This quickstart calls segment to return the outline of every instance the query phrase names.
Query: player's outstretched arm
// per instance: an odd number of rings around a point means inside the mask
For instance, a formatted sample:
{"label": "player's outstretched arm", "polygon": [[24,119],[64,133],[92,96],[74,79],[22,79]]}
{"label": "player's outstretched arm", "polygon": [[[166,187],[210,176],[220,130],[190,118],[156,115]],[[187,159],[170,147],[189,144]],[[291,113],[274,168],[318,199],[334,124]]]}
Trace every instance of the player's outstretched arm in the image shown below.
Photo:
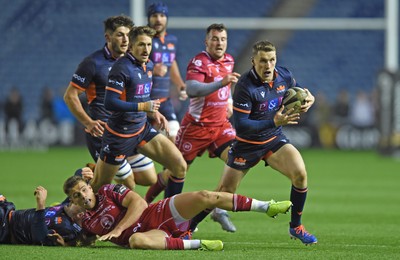
{"label": "player's outstretched arm", "polygon": [[122,206],[126,207],[127,211],[125,215],[117,225],[112,231],[104,235],[99,238],[100,241],[105,241],[115,237],[119,237],[123,231],[134,224],[139,218],[148,205],[146,201],[138,194],[130,190],[125,197],[122,202]]}

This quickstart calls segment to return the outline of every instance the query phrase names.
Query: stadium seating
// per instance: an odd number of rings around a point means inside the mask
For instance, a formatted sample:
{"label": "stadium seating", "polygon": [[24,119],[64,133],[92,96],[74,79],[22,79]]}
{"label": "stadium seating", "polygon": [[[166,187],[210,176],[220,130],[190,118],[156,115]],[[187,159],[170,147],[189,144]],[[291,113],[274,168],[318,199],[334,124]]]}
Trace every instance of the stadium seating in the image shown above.
{"label": "stadium seating", "polygon": [[[102,23],[105,17],[122,13],[129,14],[129,1],[111,1],[107,0],[73,1],[35,0],[36,1],[15,0],[5,5],[0,10],[0,32],[3,37],[3,44],[0,50],[0,76],[2,83],[0,90],[1,97],[5,97],[11,87],[15,85],[23,91],[25,106],[24,114],[26,119],[30,118],[37,119],[39,115],[40,92],[45,85],[55,88],[54,94],[60,94],[67,85],[79,61],[86,55],[103,45],[104,41]],[[384,31],[298,31],[293,33],[284,46],[278,46],[279,64],[286,66],[293,70],[298,81],[313,90],[321,90],[332,96],[336,94],[336,88],[346,87],[352,90],[363,88],[370,90],[374,87],[376,75],[383,66]],[[278,4],[278,0],[264,0],[246,1],[246,8],[243,8],[243,2],[230,0],[189,2],[185,0],[167,1],[170,11],[169,16],[246,17],[268,17]],[[379,0],[318,0],[308,17],[383,17],[384,10],[383,1]],[[195,54],[204,49],[204,40],[205,30],[171,30],[170,33],[177,35],[179,39],[178,61],[183,73],[190,58]],[[229,41],[228,52],[235,56],[239,55],[243,48],[248,48],[248,40],[254,32],[247,30],[229,30]],[[147,5],[153,1],[145,1]]]}
{"label": "stadium seating", "polygon": [[[347,88],[353,96],[358,89],[363,89],[370,91],[374,88],[377,74],[384,65],[384,31],[378,31],[368,30],[362,31],[334,30],[332,31],[298,31],[294,33],[283,50],[281,50],[279,57],[279,62],[291,68],[294,72],[298,80],[315,92],[322,91],[333,100],[339,88]],[[322,1],[318,1],[308,17],[324,18],[341,17],[355,18],[362,17],[379,18],[383,17],[384,8],[383,1],[377,0],[364,1],[360,0],[355,1],[337,0],[326,0]]]}

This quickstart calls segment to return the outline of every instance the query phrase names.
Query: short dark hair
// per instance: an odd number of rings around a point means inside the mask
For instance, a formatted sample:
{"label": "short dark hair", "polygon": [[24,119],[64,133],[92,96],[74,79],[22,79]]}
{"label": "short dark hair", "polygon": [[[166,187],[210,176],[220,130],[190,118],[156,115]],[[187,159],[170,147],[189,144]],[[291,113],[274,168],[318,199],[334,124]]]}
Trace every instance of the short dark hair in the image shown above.
{"label": "short dark hair", "polygon": [[227,31],[227,29],[224,24],[221,23],[221,24],[214,23],[207,27],[206,31],[206,35],[208,35],[211,30],[216,30],[221,32],[222,31]]}
{"label": "short dark hair", "polygon": [[131,18],[125,15],[120,15],[118,16],[112,16],[108,18],[104,21],[104,28],[105,32],[113,32],[119,27],[123,26],[128,28],[131,29],[133,28],[134,24]]}
{"label": "short dark hair", "polygon": [[72,188],[76,186],[81,181],[86,183],[86,182],[81,176],[75,175],[70,177],[64,182],[63,189],[64,193],[68,196]]}
{"label": "short dark hair", "polygon": [[136,39],[139,35],[146,35],[152,38],[156,35],[156,31],[148,26],[139,26],[137,27],[132,27],[134,28],[130,30],[129,35],[129,41],[130,43],[134,43]]}
{"label": "short dark hair", "polygon": [[272,51],[276,51],[276,48],[273,43],[270,42],[266,40],[262,40],[257,42],[253,45],[252,53],[253,57],[260,51],[270,52]]}

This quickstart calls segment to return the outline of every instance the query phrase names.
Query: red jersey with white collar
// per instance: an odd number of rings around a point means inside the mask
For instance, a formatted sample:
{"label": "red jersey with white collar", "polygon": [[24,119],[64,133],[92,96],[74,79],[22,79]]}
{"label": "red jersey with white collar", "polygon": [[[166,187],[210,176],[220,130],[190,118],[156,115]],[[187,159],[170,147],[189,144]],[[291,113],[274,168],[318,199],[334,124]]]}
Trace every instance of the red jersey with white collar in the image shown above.
{"label": "red jersey with white collar", "polygon": [[[182,124],[186,122],[195,122],[210,126],[219,126],[227,121],[227,107],[231,89],[229,84],[206,96],[191,98],[190,101],[189,108],[183,119]],[[195,80],[204,83],[209,83],[219,81],[221,81],[226,74],[232,73],[234,65],[234,58],[229,54],[225,54],[223,58],[219,60],[214,60],[205,50],[192,59],[187,68],[186,80]]]}

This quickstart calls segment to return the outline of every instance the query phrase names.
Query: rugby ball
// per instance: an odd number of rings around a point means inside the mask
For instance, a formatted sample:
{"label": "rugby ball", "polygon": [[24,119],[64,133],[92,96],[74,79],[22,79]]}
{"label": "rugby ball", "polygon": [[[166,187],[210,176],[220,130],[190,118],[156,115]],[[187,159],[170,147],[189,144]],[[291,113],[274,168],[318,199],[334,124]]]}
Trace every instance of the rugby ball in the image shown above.
{"label": "rugby ball", "polygon": [[297,113],[301,110],[301,105],[304,105],[307,95],[306,91],[302,88],[298,87],[292,87],[287,90],[284,94],[282,102],[282,105],[284,105],[284,112],[291,109],[292,108],[294,108],[294,112]]}

